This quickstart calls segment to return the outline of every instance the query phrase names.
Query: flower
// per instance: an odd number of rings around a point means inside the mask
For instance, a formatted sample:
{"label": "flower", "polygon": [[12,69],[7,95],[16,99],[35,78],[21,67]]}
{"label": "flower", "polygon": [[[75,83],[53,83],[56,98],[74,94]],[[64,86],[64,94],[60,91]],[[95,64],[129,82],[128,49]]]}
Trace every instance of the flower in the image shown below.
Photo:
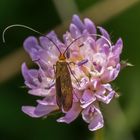
{"label": "flower", "polygon": [[[28,93],[36,96],[40,96],[44,99],[37,100],[37,106],[23,106],[22,111],[28,115],[35,118],[47,116],[55,111],[60,111],[65,115],[58,119],[57,118],[57,122],[63,122],[68,124],[75,120],[81,113],[83,120],[89,124],[88,126],[89,130],[94,131],[99,129],[104,126],[104,122],[102,112],[100,111],[99,102],[107,104],[115,97],[116,93],[112,87],[110,83],[111,82],[116,79],[120,71],[121,66],[120,63],[120,55],[122,51],[123,43],[120,37],[115,44],[111,43],[110,35],[108,33],[104,28],[100,27],[96,27],[93,22],[89,18],[85,18],[83,23],[77,15],[74,15],[68,31],[64,34],[63,38],[63,42],[59,40],[57,36],[54,31],[50,32],[46,36],[42,36],[38,39],[32,36],[27,38],[24,43],[24,48],[30,56],[33,62],[34,62],[38,65],[38,69],[29,69],[24,62],[22,65],[22,74],[25,80],[25,84],[29,89]],[[66,60],[70,67],[70,72],[73,90],[72,94],[73,98],[72,107],[67,111],[65,111],[57,105],[56,96],[57,92],[55,86],[55,80],[56,82],[54,66],[58,60],[60,54],[55,45],[56,43],[61,52],[64,52],[69,45],[68,51],[67,49],[66,54]],[[101,34],[97,34],[97,30],[98,28]]]}

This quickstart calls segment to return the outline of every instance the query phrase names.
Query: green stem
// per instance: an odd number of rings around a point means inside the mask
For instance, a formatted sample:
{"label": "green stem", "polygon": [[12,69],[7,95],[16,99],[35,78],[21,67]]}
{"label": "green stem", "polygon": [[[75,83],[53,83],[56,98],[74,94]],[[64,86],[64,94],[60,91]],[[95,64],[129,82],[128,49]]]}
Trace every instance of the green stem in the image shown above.
{"label": "green stem", "polygon": [[103,129],[104,128],[100,129],[96,131],[95,130],[94,140],[104,140],[104,133]]}

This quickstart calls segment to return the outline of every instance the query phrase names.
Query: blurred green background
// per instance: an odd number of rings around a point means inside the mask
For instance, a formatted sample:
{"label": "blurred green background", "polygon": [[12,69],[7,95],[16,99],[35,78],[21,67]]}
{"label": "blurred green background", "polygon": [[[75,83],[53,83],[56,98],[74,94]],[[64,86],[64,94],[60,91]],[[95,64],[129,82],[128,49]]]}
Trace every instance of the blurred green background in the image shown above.
{"label": "blurred green background", "polygon": [[[71,18],[73,13],[77,13],[82,17],[89,17],[98,25],[105,27],[111,35],[113,41],[116,41],[118,37],[122,37],[124,44],[123,52],[121,56],[124,60],[128,59],[135,67],[129,67],[122,70],[118,78],[114,81],[114,85],[118,88],[118,92],[120,92],[120,98],[113,101],[108,105],[103,105],[102,110],[104,115],[105,121],[104,134],[105,140],[140,140],[140,75],[140,34],[140,0],[61,0],[39,0],[41,1],[33,0],[0,0],[0,32],[2,35],[2,30],[9,25],[18,23],[30,26],[41,32],[46,32],[56,28],[60,37],[63,33],[63,24],[68,28],[67,20]],[[27,116],[21,111],[21,105],[36,105],[35,101],[37,98],[27,94],[27,89],[22,88],[24,81],[20,72],[21,63],[25,61],[30,64],[28,56],[23,50],[21,46],[25,38],[30,35],[37,35],[22,28],[16,28],[9,30],[6,34],[6,48],[1,39],[0,42],[0,116],[0,140],[31,140],[57,140],[61,139],[74,140],[94,140],[94,132],[90,132],[87,127],[87,125],[81,118],[81,116],[75,121],[69,125],[64,124],[60,124],[55,121],[57,116],[50,117],[46,119],[34,119]]]}

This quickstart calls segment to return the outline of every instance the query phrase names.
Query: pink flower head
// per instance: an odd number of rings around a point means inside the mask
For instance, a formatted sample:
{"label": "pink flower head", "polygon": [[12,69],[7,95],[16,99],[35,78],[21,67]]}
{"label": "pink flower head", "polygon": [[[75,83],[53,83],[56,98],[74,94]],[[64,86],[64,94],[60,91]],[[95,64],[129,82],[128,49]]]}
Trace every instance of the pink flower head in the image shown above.
{"label": "pink flower head", "polygon": [[[27,38],[24,43],[24,47],[27,52],[30,56],[33,62],[34,62],[38,65],[38,69],[29,69],[24,62],[22,65],[22,73],[25,80],[25,84],[29,89],[28,93],[36,96],[40,96],[44,99],[40,100],[41,99],[37,100],[37,106],[23,106],[22,111],[28,115],[35,118],[47,116],[55,111],[61,111],[64,115],[56,121],[70,124],[73,121],[81,114],[84,121],[88,123],[89,130],[94,131],[103,127],[104,123],[103,117],[99,105],[99,101],[108,104],[115,96],[116,92],[112,88],[110,82],[114,80],[118,75],[120,71],[120,55],[122,50],[123,44],[122,40],[120,37],[115,44],[112,44],[110,37],[108,33],[104,28],[100,27],[96,27],[90,19],[86,18],[82,22],[77,15],[74,15],[68,31],[64,34],[63,38],[63,42],[59,40],[57,36],[54,31],[51,32],[46,35],[48,37],[42,36],[38,39],[32,36]],[[66,52],[66,62],[69,63],[69,73],[70,73],[73,90],[72,95],[72,106],[67,112],[58,106],[56,99],[57,92],[55,87],[56,77],[55,73],[54,66],[59,59],[59,52],[54,43],[58,45],[57,46],[61,52],[64,52],[69,44],[71,45]],[[97,28],[100,30],[100,36],[97,32]],[[48,40],[49,37],[52,41]]]}

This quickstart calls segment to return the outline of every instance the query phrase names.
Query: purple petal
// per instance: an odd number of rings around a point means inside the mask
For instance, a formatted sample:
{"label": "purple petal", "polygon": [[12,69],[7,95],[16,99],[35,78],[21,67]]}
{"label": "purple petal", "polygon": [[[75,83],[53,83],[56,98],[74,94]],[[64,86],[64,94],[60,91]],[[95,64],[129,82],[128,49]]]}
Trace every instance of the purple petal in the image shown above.
{"label": "purple petal", "polygon": [[103,84],[103,86],[106,90],[111,91],[112,91],[112,88],[110,84]]}
{"label": "purple petal", "polygon": [[73,15],[72,19],[72,23],[76,25],[80,30],[82,32],[84,28],[84,25],[80,19],[79,16],[75,15]]}
{"label": "purple petal", "polygon": [[[62,42],[58,39],[58,38],[55,32],[53,31],[51,31],[51,32],[47,34],[47,38],[48,37],[52,40],[51,42],[50,40],[48,40],[51,44],[52,42],[52,41],[56,44],[56,45]],[[53,43],[53,45],[54,45],[54,44]]]}
{"label": "purple petal", "polygon": [[70,29],[69,29],[71,34],[73,38],[76,38],[80,36],[81,35],[80,31],[77,27],[76,25],[72,24],[70,24]]}
{"label": "purple petal", "polygon": [[115,95],[115,91],[113,90],[111,91],[106,91],[105,93],[99,94],[94,95],[96,96],[98,101],[102,101],[104,103],[109,104],[112,99]]}
{"label": "purple petal", "polygon": [[89,38],[88,41],[89,45],[90,45],[94,52],[96,52],[96,43],[94,39],[93,38]]}
{"label": "purple petal", "polygon": [[35,114],[41,117],[44,116],[46,116],[50,113],[54,111],[58,110],[58,106],[56,105],[48,105],[38,104],[38,105],[34,111]]}
{"label": "purple petal", "polygon": [[104,38],[100,38],[96,40],[96,43],[95,48],[98,52],[102,52],[104,47],[104,46],[108,46],[109,48],[107,40],[104,39]]}
{"label": "purple petal", "polygon": [[56,105],[56,101],[50,100],[52,101],[44,100],[37,100],[37,101],[39,104],[44,106],[49,105]]}
{"label": "purple petal", "polygon": [[123,42],[121,38],[119,38],[114,46],[112,51],[115,56],[117,55],[118,56],[121,54],[123,46]]}
{"label": "purple petal", "polygon": [[56,64],[54,63],[45,61],[42,59],[38,61],[38,64],[40,68],[39,67],[39,72],[42,78],[46,78],[44,77],[48,78],[46,77],[53,79],[54,77],[55,72],[54,74],[53,64]]}
{"label": "purple petal", "polygon": [[40,53],[40,51],[33,48],[30,53],[30,57],[32,58],[32,62],[33,61],[36,63],[40,58],[39,51]]}
{"label": "purple petal", "polygon": [[92,79],[92,84],[94,89],[98,89],[97,88],[100,84],[98,80],[96,79]]}
{"label": "purple petal", "polygon": [[[52,95],[50,96],[54,95],[55,92],[54,83],[52,87],[51,85],[49,89],[47,89],[44,87],[40,87],[33,89],[29,90],[28,93],[32,95],[38,96],[45,97],[49,95],[49,96]],[[46,84],[48,85],[44,85],[47,86],[49,87],[49,84]]]}
{"label": "purple petal", "polygon": [[23,45],[25,49],[29,54],[33,48],[37,50],[40,49],[40,45],[39,47],[38,42],[36,38],[32,36],[29,37],[25,40]]}
{"label": "purple petal", "polygon": [[36,78],[38,74],[37,75],[37,70],[28,70],[28,69],[25,63],[23,63],[22,66],[22,74],[25,80],[26,85],[30,88],[34,88],[38,85],[37,84],[36,80],[33,79],[37,79]]}
{"label": "purple petal", "polygon": [[35,107],[31,106],[22,106],[22,110],[23,112],[31,117],[35,117],[36,118],[41,117],[39,116],[34,113],[35,109]]}
{"label": "purple petal", "polygon": [[116,64],[115,65],[120,62],[120,55],[122,51],[123,47],[123,42],[121,38],[119,38],[114,46],[112,46],[112,58],[111,56],[109,61],[111,61],[108,63],[112,64]]}
{"label": "purple petal", "polygon": [[110,40],[110,35],[108,33],[104,28],[100,27],[98,27],[102,35],[110,41],[111,39]]}
{"label": "purple petal", "polygon": [[[90,19],[86,18],[85,17],[84,22],[85,26],[87,30],[90,34],[96,34],[96,26],[95,25]],[[96,39],[96,36],[93,36],[94,39]]]}
{"label": "purple petal", "polygon": [[95,108],[93,119],[91,121],[88,127],[90,131],[95,131],[103,127],[104,126],[104,122],[103,117],[101,111],[97,108]]}
{"label": "purple petal", "polygon": [[102,52],[106,54],[106,56],[108,56],[110,52],[110,47],[106,44],[104,44],[102,48]]}
{"label": "purple petal", "polygon": [[45,61],[41,59],[41,60],[38,61],[38,64],[39,66],[42,70],[43,71],[48,73],[48,69],[51,69],[48,67],[48,63]]}
{"label": "purple petal", "polygon": [[23,45],[25,50],[27,51],[25,52],[28,52],[33,61],[38,60],[39,59],[38,52],[40,50],[42,50],[42,48],[40,47],[36,38],[31,36],[32,37],[29,37],[25,40]]}
{"label": "purple petal", "polygon": [[91,120],[93,116],[94,109],[95,109],[92,103],[91,105],[86,108],[82,111],[82,117],[85,122],[90,123]]}
{"label": "purple petal", "polygon": [[42,36],[39,38],[41,46],[45,49],[47,50],[52,46],[50,42],[46,37]]}
{"label": "purple petal", "polygon": [[42,100],[37,100],[38,103],[42,105],[56,105],[57,103],[56,102],[56,98],[54,90],[55,91],[54,87],[53,89],[51,89],[50,93]]}
{"label": "purple petal", "polygon": [[65,45],[67,46],[71,43],[72,39],[71,35],[68,31],[64,34],[63,35],[63,40]]}
{"label": "purple petal", "polygon": [[116,67],[111,69],[112,70],[109,69],[105,71],[101,77],[102,80],[106,83],[114,80],[114,78],[115,80],[118,75],[120,71],[120,64],[116,64],[118,65]]}
{"label": "purple petal", "polygon": [[73,91],[73,102],[79,102],[79,100],[80,100],[82,95],[80,91],[78,89],[74,88]]}
{"label": "purple petal", "polygon": [[69,109],[71,110],[67,112],[65,116],[58,119],[57,122],[64,122],[68,124],[75,120],[78,116],[81,111],[81,108],[79,103],[77,102],[78,103],[73,103],[73,105],[71,109]]}
{"label": "purple petal", "polygon": [[121,64],[117,64],[115,68],[114,69],[114,70],[111,75],[111,79],[113,80],[116,79],[116,78],[118,75],[120,71],[121,66],[119,65]]}
{"label": "purple petal", "polygon": [[80,101],[82,105],[81,106],[82,108],[86,108],[88,106],[96,100],[96,97],[95,97],[93,92],[89,90],[85,90],[82,97]]}
{"label": "purple petal", "polygon": [[28,74],[28,69],[26,63],[23,63],[21,67],[23,78],[24,76],[24,79],[28,81],[28,77],[29,79]]}
{"label": "purple petal", "polygon": [[38,104],[37,107],[30,107],[26,106],[22,107],[23,112],[24,112],[28,115],[32,117],[40,117],[45,116],[54,111],[59,109],[56,103],[56,97],[54,93],[54,90],[51,90],[50,93],[50,95],[48,95],[42,100],[37,100]]}
{"label": "purple petal", "polygon": [[37,107],[27,106],[23,106],[22,109],[23,112],[31,117],[35,117],[36,118],[46,116],[50,113],[58,109],[58,106],[56,105],[43,105],[39,104]]}
{"label": "purple petal", "polygon": [[38,89],[33,89],[28,91],[28,93],[32,95],[44,97],[49,94],[49,91],[45,89],[41,88],[36,88]]}
{"label": "purple petal", "polygon": [[87,122],[88,124],[89,122],[89,127],[88,125],[89,130],[94,131],[100,129],[102,126],[103,128],[104,120],[103,122],[103,117],[101,111],[97,108],[99,107],[95,107],[97,106],[93,104],[91,105],[82,111],[82,116],[83,120]]}

